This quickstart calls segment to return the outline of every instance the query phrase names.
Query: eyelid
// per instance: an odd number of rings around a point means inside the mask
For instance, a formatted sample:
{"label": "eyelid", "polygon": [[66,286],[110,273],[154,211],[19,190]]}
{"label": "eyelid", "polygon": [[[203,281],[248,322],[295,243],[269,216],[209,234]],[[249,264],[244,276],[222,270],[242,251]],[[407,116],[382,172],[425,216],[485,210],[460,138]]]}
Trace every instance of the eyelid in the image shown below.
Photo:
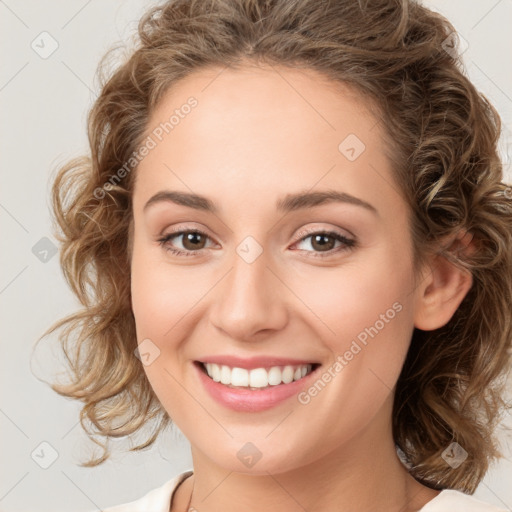
{"label": "eyelid", "polygon": [[159,238],[171,235],[172,234],[177,234],[185,232],[197,232],[202,234],[206,236],[211,239],[215,238],[209,234],[209,230],[202,226],[200,227],[183,225],[179,225],[168,228],[163,229],[161,233],[159,234]]}
{"label": "eyelid", "polygon": [[335,233],[335,234],[345,238],[350,239],[355,241],[355,237],[352,233],[345,229],[346,235],[342,232],[340,232],[342,228],[329,228],[317,226],[310,228],[306,228],[298,232],[296,241],[294,243],[300,241],[305,237],[309,235],[320,233]]}
{"label": "eyelid", "polygon": [[[292,244],[292,246],[305,241],[312,236],[316,234],[321,234],[333,238],[342,244],[340,247],[326,251],[311,251],[299,249],[299,252],[307,253],[309,258],[314,258],[320,261],[323,259],[328,259],[342,253],[349,252],[357,248],[359,244],[356,238],[348,237],[334,230],[315,228],[316,229],[306,230],[300,232],[301,237],[297,241]],[[185,257],[201,257],[207,247],[196,250],[181,249],[174,247],[165,247],[173,237],[183,236],[186,232],[190,233],[194,232],[212,240],[212,237],[198,229],[189,229],[181,227],[172,229],[166,234],[157,239],[161,247],[178,258]]]}
{"label": "eyelid", "polygon": [[[319,226],[302,229],[298,232],[293,243],[294,244],[303,240],[306,236],[319,233],[332,233],[355,241],[355,236],[347,230],[344,230],[348,235],[338,232],[338,228],[328,228]],[[202,227],[198,228],[194,226],[181,225],[162,230],[162,232],[159,236],[159,239],[166,237],[172,234],[180,234],[184,232],[197,232],[206,236],[211,239],[213,238],[207,231],[206,229]]]}
{"label": "eyelid", "polygon": [[203,236],[211,242],[211,246],[202,248],[195,251],[188,250],[176,249],[177,251],[181,252],[200,254],[205,250],[208,249],[212,246],[218,245],[213,237],[208,234],[207,230],[202,228],[182,226],[166,229],[157,237],[157,241],[162,244],[166,243],[169,239],[177,237],[182,236],[187,233],[197,233]]}

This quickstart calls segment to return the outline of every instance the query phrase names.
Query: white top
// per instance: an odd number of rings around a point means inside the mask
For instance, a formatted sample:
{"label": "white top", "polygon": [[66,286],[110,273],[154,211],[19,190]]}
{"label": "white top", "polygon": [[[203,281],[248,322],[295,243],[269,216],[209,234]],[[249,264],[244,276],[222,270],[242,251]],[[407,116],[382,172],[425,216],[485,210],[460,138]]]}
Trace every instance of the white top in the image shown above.
{"label": "white top", "polygon": [[[104,509],[103,512],[169,512],[174,492],[180,483],[194,473],[191,469],[178,475],[161,486],[150,491],[138,500]],[[506,512],[506,510],[485,503],[471,496],[459,491],[450,489],[444,489],[435,498],[427,503],[419,512]]]}

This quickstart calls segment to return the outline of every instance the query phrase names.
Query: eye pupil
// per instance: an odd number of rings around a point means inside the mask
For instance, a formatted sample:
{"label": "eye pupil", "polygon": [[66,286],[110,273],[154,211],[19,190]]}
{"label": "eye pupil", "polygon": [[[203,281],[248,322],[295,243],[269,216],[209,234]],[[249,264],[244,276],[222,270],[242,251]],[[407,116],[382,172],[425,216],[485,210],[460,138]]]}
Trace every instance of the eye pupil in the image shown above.
{"label": "eye pupil", "polygon": [[315,244],[319,244],[319,248],[323,250],[329,250],[333,248],[335,242],[332,236],[323,234],[318,234],[313,237],[312,246],[316,249]]}
{"label": "eye pupil", "polygon": [[[189,232],[184,235],[183,245],[186,249],[190,249],[193,250],[198,248],[198,243],[200,244],[201,240],[200,239],[202,235],[200,233],[194,232]],[[187,243],[191,243],[192,245],[191,247],[187,247]],[[204,244],[204,239],[203,242]]]}

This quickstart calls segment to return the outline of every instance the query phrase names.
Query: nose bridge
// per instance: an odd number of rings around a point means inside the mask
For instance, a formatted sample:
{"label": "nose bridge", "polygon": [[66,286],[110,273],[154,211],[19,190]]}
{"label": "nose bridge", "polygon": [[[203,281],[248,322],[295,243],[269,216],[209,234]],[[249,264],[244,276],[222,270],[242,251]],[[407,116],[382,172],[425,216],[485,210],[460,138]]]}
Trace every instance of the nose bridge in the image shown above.
{"label": "nose bridge", "polygon": [[286,322],[286,308],[282,289],[277,278],[268,267],[271,262],[271,258],[255,240],[248,237],[237,246],[230,263],[231,268],[217,294],[211,318],[213,323],[234,338],[242,340],[247,339],[261,330],[270,329],[280,329]]}

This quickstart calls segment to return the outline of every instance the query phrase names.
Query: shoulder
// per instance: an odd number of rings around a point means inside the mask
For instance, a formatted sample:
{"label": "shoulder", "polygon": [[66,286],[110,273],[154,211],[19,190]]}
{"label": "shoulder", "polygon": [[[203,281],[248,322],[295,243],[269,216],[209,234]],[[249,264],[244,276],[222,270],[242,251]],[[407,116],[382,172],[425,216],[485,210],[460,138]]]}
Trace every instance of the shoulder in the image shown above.
{"label": "shoulder", "polygon": [[419,512],[506,512],[506,509],[491,505],[479,500],[472,496],[456,490],[450,489],[445,489],[423,507]]}
{"label": "shoulder", "polygon": [[103,509],[103,512],[168,512],[170,509],[170,505],[174,492],[180,483],[193,473],[191,469],[180,474],[156,488],[148,492],[143,496],[137,500]]}

